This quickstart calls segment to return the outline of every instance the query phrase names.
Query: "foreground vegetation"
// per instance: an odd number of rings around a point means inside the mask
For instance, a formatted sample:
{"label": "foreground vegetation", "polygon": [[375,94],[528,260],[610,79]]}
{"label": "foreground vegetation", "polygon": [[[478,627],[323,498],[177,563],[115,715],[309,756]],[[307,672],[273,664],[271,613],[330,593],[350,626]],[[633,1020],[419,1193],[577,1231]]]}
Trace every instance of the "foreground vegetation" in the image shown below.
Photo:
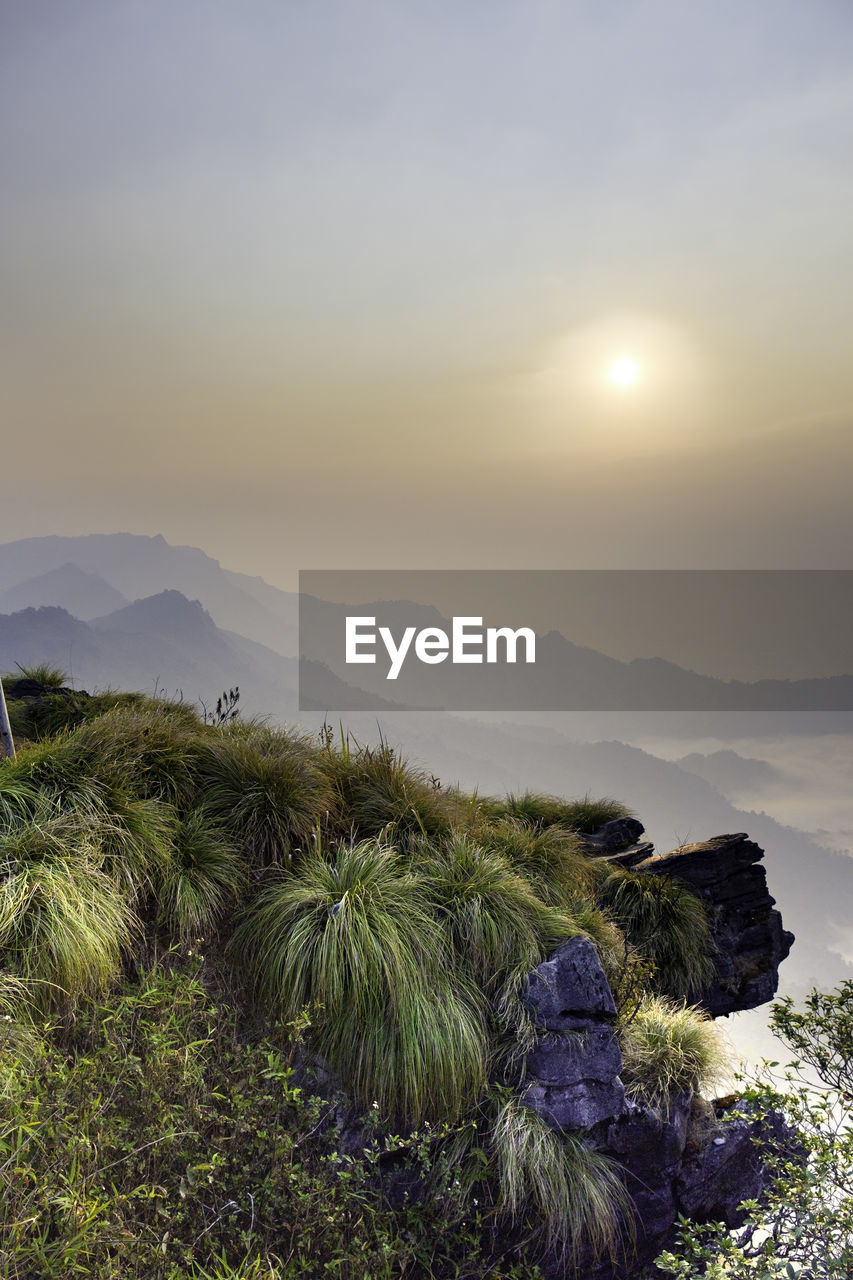
{"label": "foreground vegetation", "polygon": [[709,930],[701,903],[669,882],[619,869],[587,852],[581,835],[626,812],[617,802],[528,795],[500,800],[466,794],[408,766],[388,744],[368,748],[326,729],[318,741],[233,717],[201,717],[189,706],[132,695],[68,693],[59,671],[25,672],[41,686],[39,697],[8,697],[20,753],[0,765],[0,1053],[5,1084],[0,1099],[0,1267],[9,1277],[112,1277],[529,1276],[536,1249],[562,1252],[568,1266],[581,1243],[613,1255],[627,1243],[628,1204],[617,1167],[570,1136],[559,1136],[515,1099],[521,1061],[533,1032],[521,997],[526,974],[563,940],[583,933],[594,942],[617,997],[629,1090],[665,1113],[672,1092],[699,1087],[719,1066],[711,1026],[686,1006],[709,978]]}

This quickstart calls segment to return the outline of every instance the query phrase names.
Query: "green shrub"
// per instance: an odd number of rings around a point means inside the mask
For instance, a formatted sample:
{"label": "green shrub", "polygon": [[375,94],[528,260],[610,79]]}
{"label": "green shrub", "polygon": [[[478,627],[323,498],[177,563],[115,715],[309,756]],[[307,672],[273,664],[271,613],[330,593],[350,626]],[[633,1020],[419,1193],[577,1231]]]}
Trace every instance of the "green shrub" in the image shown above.
{"label": "green shrub", "polygon": [[[682,1221],[675,1244],[656,1260],[658,1273],[685,1280],[700,1275],[716,1280],[848,1280],[853,1272],[853,1031],[853,984],[847,979],[833,992],[812,991],[799,1010],[787,996],[772,1007],[770,1023],[794,1060],[784,1064],[765,1061],[759,1080],[739,1081],[744,1094],[738,1110],[727,1114],[750,1123],[758,1156],[767,1172],[767,1187],[760,1199],[744,1202],[739,1225],[733,1230],[723,1223],[700,1224]],[[780,1125],[780,1118],[787,1122],[787,1135]]]}
{"label": "green shrub", "polygon": [[300,1046],[281,1025],[268,1025],[260,1035],[246,1036],[242,1011],[206,990],[199,961],[171,952],[165,964],[146,971],[104,1002],[83,1000],[64,1032],[37,1039],[26,1061],[0,1049],[7,1089],[0,1102],[0,1272],[10,1280],[62,1280],[78,1274],[96,1280],[248,1279],[323,1280],[330,1275],[377,1280],[453,1280],[456,1276],[529,1280],[532,1271],[487,1255],[478,1212],[451,1201],[414,1203],[394,1211],[383,1202],[377,1186],[385,1160],[405,1150],[419,1166],[435,1145],[428,1133],[379,1141],[366,1136],[362,1155],[341,1153],[329,1101],[297,1084],[291,1063]]}
{"label": "green shrub", "polygon": [[195,743],[204,735],[204,728],[193,710],[185,705],[147,700],[133,707],[115,707],[89,722],[82,724],[67,740],[67,768],[80,774],[117,782],[138,797],[161,800],[183,807],[192,804],[197,784]]}

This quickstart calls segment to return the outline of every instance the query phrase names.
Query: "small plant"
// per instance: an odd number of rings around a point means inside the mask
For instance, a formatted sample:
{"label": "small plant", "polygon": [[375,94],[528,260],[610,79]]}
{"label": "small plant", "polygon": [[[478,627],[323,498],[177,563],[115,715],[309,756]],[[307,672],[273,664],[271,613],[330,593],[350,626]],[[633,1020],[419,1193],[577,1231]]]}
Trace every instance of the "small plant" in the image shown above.
{"label": "small plant", "polygon": [[239,716],[239,709],[240,691],[238,686],[224,691],[217,700],[214,710],[209,711],[205,703],[201,702],[203,723],[215,726],[220,726],[230,723]]}
{"label": "small plant", "polygon": [[514,869],[507,857],[495,850],[484,849],[466,836],[456,836],[429,852],[416,856],[416,865],[436,909],[455,963],[468,969],[487,991],[501,985],[510,971],[522,970],[525,974],[543,959],[548,950],[579,931],[571,919],[539,899],[528,881]]}
{"label": "small plant", "polygon": [[25,666],[16,664],[21,677],[41,686],[45,690],[55,690],[63,688],[67,684],[68,676],[60,667],[46,663]]}
{"label": "small plant", "polygon": [[769,1176],[765,1194],[740,1206],[740,1225],[733,1230],[721,1223],[700,1225],[681,1219],[677,1242],[656,1260],[658,1273],[686,1280],[700,1274],[715,1280],[848,1280],[853,1270],[853,983],[845,980],[834,992],[813,991],[799,1011],[787,997],[772,1006],[771,1027],[796,1058],[782,1068],[779,1062],[765,1062],[760,1079],[741,1083],[743,1096],[738,1114],[751,1125],[758,1154]]}

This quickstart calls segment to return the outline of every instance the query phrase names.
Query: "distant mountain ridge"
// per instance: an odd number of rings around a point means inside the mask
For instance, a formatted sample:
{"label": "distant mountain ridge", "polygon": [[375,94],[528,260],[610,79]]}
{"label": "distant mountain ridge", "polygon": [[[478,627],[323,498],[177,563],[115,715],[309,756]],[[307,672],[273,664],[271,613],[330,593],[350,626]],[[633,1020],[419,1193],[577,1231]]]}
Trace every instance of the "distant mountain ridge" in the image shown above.
{"label": "distant mountain ridge", "polygon": [[[38,580],[69,563],[84,574],[95,575],[122,596],[122,602],[150,597],[170,588],[200,602],[218,625],[247,635],[284,656],[295,657],[297,650],[297,593],[282,592],[259,578],[222,569],[218,562],[196,547],[170,545],[160,534],[153,536],[118,533],[70,537],[52,536],[27,539],[0,545],[0,599],[12,589],[38,592]],[[24,603],[68,606],[67,600],[58,598],[53,582],[41,583],[41,598],[30,598]],[[88,615],[100,617],[110,611],[109,605]]]}
{"label": "distant mountain ridge", "polygon": [[[0,616],[0,672],[43,662],[62,668],[78,688],[97,689],[111,688],[184,695],[189,701],[213,703],[223,689],[239,685],[244,713],[292,720],[297,714],[297,662],[242,636],[217,627],[201,603],[171,589],[140,600],[87,623],[55,606],[42,606]],[[332,691],[337,706],[344,710],[364,700],[345,684],[310,666],[305,677]],[[378,696],[370,702],[375,709],[389,708],[392,704]]]}
{"label": "distant mountain ridge", "polygon": [[[386,678],[391,662],[378,637],[374,644],[375,664],[360,665],[355,674],[345,661],[344,639],[347,615],[372,618],[374,628],[386,627],[398,643],[406,628],[439,628],[449,637],[452,622],[430,606],[401,600],[338,604],[303,594],[301,601],[303,649],[337,676],[375,695],[390,697],[408,706],[427,709],[549,711],[640,711],[661,712],[708,711],[853,711],[853,674],[804,680],[729,681],[691,671],[662,658],[616,659],[589,647],[576,644],[556,630],[536,638],[535,664],[487,664],[481,660],[478,665],[462,665],[446,661],[438,665],[426,665],[410,653],[393,683]],[[320,704],[331,704],[321,687]]]}
{"label": "distant mountain ridge", "polygon": [[88,572],[71,562],[67,562],[58,567],[26,580],[0,592],[0,613],[13,613],[29,607],[48,605],[64,608],[74,616],[84,621],[113,611],[128,603],[127,597],[99,574]]}

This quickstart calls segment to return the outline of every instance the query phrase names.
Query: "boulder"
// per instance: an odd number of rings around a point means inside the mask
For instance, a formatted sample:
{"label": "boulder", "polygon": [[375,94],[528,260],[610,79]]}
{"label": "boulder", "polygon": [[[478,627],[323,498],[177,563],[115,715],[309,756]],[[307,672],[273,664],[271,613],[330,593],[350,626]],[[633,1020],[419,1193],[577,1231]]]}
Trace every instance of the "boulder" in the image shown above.
{"label": "boulder", "polygon": [[643,823],[632,817],[624,817],[609,821],[590,834],[582,833],[581,838],[585,846],[590,852],[602,854],[614,853],[634,844],[644,832]]}

